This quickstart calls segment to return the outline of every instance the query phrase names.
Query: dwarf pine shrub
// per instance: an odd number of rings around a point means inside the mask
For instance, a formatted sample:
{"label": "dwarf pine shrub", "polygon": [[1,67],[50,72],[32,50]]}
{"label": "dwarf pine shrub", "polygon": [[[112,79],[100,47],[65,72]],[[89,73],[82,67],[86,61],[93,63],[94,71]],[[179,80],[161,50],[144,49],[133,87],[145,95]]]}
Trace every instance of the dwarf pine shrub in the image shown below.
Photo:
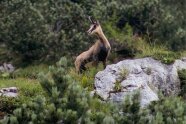
{"label": "dwarf pine shrub", "polygon": [[174,123],[184,124],[186,122],[185,118],[186,106],[185,100],[184,102],[183,99],[176,97],[172,97],[168,98],[164,97],[158,101],[154,102],[145,108],[140,108],[140,92],[135,93],[133,95],[126,97],[122,103],[114,103],[107,101],[103,101],[99,98],[90,96],[90,92],[82,87],[76,80],[77,79],[72,79],[68,72],[67,59],[63,58],[55,65],[49,68],[49,72],[46,74],[40,74],[40,82],[44,91],[46,94],[45,96],[41,94],[35,98],[15,109],[11,115],[5,117],[0,123],[7,124],[16,124],[21,123],[28,124],[26,123],[43,124],[55,124],[62,123],[66,124],[71,123],[78,123],[83,124],[92,123],[101,124],[105,123],[113,124],[117,123],[134,124],[154,123],[155,124],[159,123],[163,123],[167,124]]}

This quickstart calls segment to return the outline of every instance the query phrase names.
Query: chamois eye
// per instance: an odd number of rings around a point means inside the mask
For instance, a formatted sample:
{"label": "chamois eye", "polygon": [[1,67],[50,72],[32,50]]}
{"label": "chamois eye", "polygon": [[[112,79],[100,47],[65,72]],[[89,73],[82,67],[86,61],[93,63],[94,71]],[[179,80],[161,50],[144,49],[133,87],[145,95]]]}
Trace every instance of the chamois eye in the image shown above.
{"label": "chamois eye", "polygon": [[94,25],[93,28],[94,30],[96,27],[96,25]]}

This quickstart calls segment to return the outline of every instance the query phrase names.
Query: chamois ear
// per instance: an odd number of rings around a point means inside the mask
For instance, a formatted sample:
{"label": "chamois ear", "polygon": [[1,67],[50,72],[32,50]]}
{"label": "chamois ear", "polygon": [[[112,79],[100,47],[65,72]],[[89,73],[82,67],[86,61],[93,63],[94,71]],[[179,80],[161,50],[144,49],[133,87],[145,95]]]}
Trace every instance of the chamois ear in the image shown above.
{"label": "chamois ear", "polygon": [[96,24],[99,25],[100,25],[99,21],[97,19]]}

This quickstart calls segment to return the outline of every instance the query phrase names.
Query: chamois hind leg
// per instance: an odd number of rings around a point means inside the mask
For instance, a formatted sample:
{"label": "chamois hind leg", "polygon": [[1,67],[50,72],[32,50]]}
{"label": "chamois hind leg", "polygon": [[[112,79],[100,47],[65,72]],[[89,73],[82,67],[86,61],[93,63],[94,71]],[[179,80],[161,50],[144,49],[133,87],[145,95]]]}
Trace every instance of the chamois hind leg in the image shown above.
{"label": "chamois hind leg", "polygon": [[79,73],[80,71],[81,62],[80,62],[77,58],[75,62],[74,65],[75,63],[76,72]]}
{"label": "chamois hind leg", "polygon": [[80,71],[79,72],[81,73],[87,70],[86,69],[86,68],[84,64],[81,64],[80,67]]}
{"label": "chamois hind leg", "polygon": [[108,55],[110,54],[110,52],[109,50],[107,57],[102,61],[104,68],[105,69],[106,68]]}

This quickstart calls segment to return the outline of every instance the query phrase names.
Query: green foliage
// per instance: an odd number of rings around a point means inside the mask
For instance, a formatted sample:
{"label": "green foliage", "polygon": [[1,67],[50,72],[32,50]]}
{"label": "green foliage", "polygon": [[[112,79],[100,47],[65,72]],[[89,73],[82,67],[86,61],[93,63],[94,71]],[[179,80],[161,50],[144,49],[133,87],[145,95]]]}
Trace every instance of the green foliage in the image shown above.
{"label": "green foliage", "polygon": [[[114,118],[111,112],[116,106],[114,106],[110,103],[104,103],[99,100],[95,98],[90,97],[89,93],[84,89],[67,74],[67,60],[63,57],[60,62],[58,62],[56,68],[55,66],[49,67],[49,73],[44,75],[45,74],[40,74],[41,84],[48,97],[41,96],[36,98],[25,104],[15,110],[13,115],[4,119],[4,123],[40,123],[57,123],[61,122],[66,123],[78,123],[76,122],[84,123],[89,122],[108,123],[106,122],[114,123]],[[115,111],[118,113],[119,108],[113,111]]]}
{"label": "green foliage", "polygon": [[121,54],[122,56],[122,58],[134,57],[138,58],[145,57],[152,57],[155,59],[159,60],[163,63],[168,64],[172,64],[176,59],[180,59],[180,58],[185,55],[181,52],[174,52],[166,48],[166,46],[162,44],[156,43],[151,43],[149,44],[146,40],[146,38],[133,36],[133,30],[131,26],[127,24],[125,26],[122,30],[120,30],[116,28],[112,28],[113,24],[107,23],[106,22],[106,27],[108,31],[109,36],[113,37],[116,40],[113,42],[119,42],[119,44],[117,45],[113,44],[113,50],[118,54],[112,53],[112,54],[110,58],[111,60],[116,59],[120,57]]}
{"label": "green foliage", "polygon": [[89,77],[85,75],[83,75],[81,80],[80,85],[84,88],[88,88],[88,90],[93,90],[94,77],[93,79],[93,77]]}
{"label": "green foliage", "polygon": [[178,71],[178,75],[180,80],[180,87],[181,91],[180,94],[185,100],[186,98],[186,70],[180,70],[182,71]]}
{"label": "green foliage", "polygon": [[27,104],[22,105],[22,107],[15,110],[14,113],[15,116],[10,117],[8,123],[12,123],[11,117],[12,118],[17,118],[13,120],[17,123],[56,123],[62,121],[65,123],[72,122],[70,123],[77,122],[80,117],[84,114],[84,111],[88,110],[88,103],[89,95],[79,86],[75,82],[73,83],[69,83],[74,81],[66,73],[67,59],[63,58],[57,63],[57,67],[51,66],[49,69],[49,73],[45,75],[44,74],[40,74],[41,86],[42,84],[43,89],[49,97],[48,98],[46,102],[45,97],[41,96],[39,97]]}
{"label": "green foliage", "polygon": [[119,78],[121,81],[126,79],[129,73],[129,71],[127,69],[123,68],[120,70],[119,77]]}
{"label": "green foliage", "polygon": [[81,124],[90,123],[96,123],[100,124],[104,123],[108,123],[112,124],[117,123],[127,123],[125,124],[137,123],[141,124],[148,123],[185,123],[186,105],[183,99],[176,97],[164,98],[164,97],[148,106],[145,108],[140,108],[140,92],[137,92],[125,98],[125,100],[121,103],[114,103],[107,101],[103,101],[95,97],[91,97],[89,92],[81,86],[79,82],[74,80],[67,72],[69,72],[67,64],[68,64],[67,59],[63,58],[54,66],[50,66],[48,74],[40,74],[40,80],[42,87],[46,94],[45,97],[43,94],[39,95],[35,98],[23,104],[19,107],[13,111],[13,114],[4,118],[1,122],[5,124],[22,123],[31,123],[38,124],[45,123],[43,124],[58,123],[83,123]]}
{"label": "green foliage", "polygon": [[[184,11],[183,12],[185,5],[186,5],[184,0],[180,0],[179,2],[171,1],[154,0],[148,1],[150,0],[139,0],[127,1],[123,4],[120,0],[116,2],[113,1],[109,3],[111,4],[116,3],[112,6],[113,7],[109,6],[108,10],[112,11],[112,17],[110,14],[107,18],[111,17],[113,18],[117,17],[117,25],[121,30],[126,24],[127,23],[133,27],[134,33],[141,34],[145,34],[149,42],[157,42],[165,44],[170,48],[174,49],[175,50],[185,49],[185,29],[186,31],[185,23],[184,19],[186,15]],[[176,19],[179,18],[179,21]]]}
{"label": "green foliage", "polygon": [[139,52],[138,50],[138,46],[136,44],[136,40],[133,36],[133,30],[131,26],[127,24],[125,26],[123,29],[118,29],[115,25],[114,23],[111,23],[107,21],[103,24],[106,34],[111,38],[112,50],[113,51],[112,54],[116,54],[114,53],[118,54],[113,57],[112,56],[111,54],[111,60],[114,59],[119,58],[119,55],[121,55],[121,57],[126,57],[124,58],[130,57],[134,57],[137,52]]}
{"label": "green foliage", "polygon": [[[46,60],[50,59],[55,60],[59,58],[59,56],[70,54],[75,51],[82,49],[87,43],[82,41],[88,41],[88,37],[83,37],[85,34],[85,28],[84,22],[89,22],[85,20],[84,8],[79,5],[74,3],[70,1],[53,1],[55,0],[49,1],[45,0],[39,1],[35,1],[27,0],[29,1],[17,0],[13,0],[9,1],[1,1],[1,7],[0,22],[1,20],[0,28],[2,31],[0,34],[0,39],[2,43],[6,45],[6,48],[10,50],[12,55],[22,59],[22,61],[27,62],[31,62],[34,60]],[[77,44],[81,44],[80,46]]]}
{"label": "green foliage", "polygon": [[0,72],[0,77],[4,79],[7,78],[9,78],[10,77],[10,73],[6,72]]}
{"label": "green foliage", "polygon": [[[102,70],[103,68],[102,64],[98,64],[98,67],[94,67],[91,65],[85,72],[81,74],[77,74],[74,70],[74,68],[72,69],[70,69],[69,73],[72,77],[73,78],[78,82],[76,83],[78,83],[84,88],[88,88],[89,92],[90,91],[94,89],[94,79],[97,72]],[[91,63],[88,63],[89,66]]]}
{"label": "green foliage", "polygon": [[141,52],[139,52],[135,54],[136,56],[136,58],[147,57],[153,57],[155,59],[159,60],[163,63],[167,64],[171,64],[175,62],[174,61],[177,59],[180,59],[182,55],[181,56],[181,52],[174,52],[167,49],[166,47],[158,45],[159,44],[148,44],[142,39],[138,39],[137,44],[136,43],[137,49]]}
{"label": "green foliage", "polygon": [[18,88],[19,90],[19,92],[21,96],[25,96],[25,98],[30,97],[34,97],[38,94],[42,94],[43,93],[42,90],[41,86],[37,80],[34,80],[22,78],[19,78],[15,79],[4,79],[0,80],[0,88],[11,87],[13,86]]}
{"label": "green foliage", "polygon": [[41,72],[47,72],[48,70],[48,65],[42,64],[38,65],[34,65],[20,68],[17,69],[13,72],[12,77],[15,78],[22,77],[22,78],[37,79],[38,78],[38,74]]}
{"label": "green foliage", "polygon": [[115,119],[114,121],[113,117],[109,116],[106,116],[103,120],[103,124],[115,124]]}
{"label": "green foliage", "polygon": [[115,82],[114,91],[119,92],[122,90],[121,82],[119,81],[117,81]]}
{"label": "green foliage", "polygon": [[140,123],[141,114],[144,112],[141,113],[140,106],[140,102],[139,97],[140,99],[139,92],[136,92],[135,94],[129,97],[129,96],[125,99],[122,105],[122,108],[121,109],[123,114],[119,117],[119,123]]}
{"label": "green foliage", "polygon": [[6,47],[5,45],[0,42],[0,64],[4,64],[3,63],[11,60],[12,59],[9,51]]}
{"label": "green foliage", "polygon": [[[42,53],[44,46],[41,41],[43,41],[45,37],[47,37],[46,27],[43,25],[44,20],[37,9],[36,8],[35,10],[30,1],[25,2],[21,1],[11,1],[5,2],[7,1],[1,1],[1,5],[2,13],[0,14],[1,20],[1,30],[3,30],[3,32],[1,32],[0,37],[1,41],[5,44],[8,49],[12,51],[12,54],[17,56],[17,57],[21,55],[24,62],[25,61],[29,61],[38,57],[40,57],[43,55],[38,53]],[[42,34],[44,37],[41,37]],[[6,34],[8,33],[9,35]]]}
{"label": "green foliage", "polygon": [[114,91],[119,92],[123,89],[122,88],[121,82],[126,79],[129,73],[127,69],[123,68],[121,69],[120,70],[119,76],[115,83],[114,90]]}
{"label": "green foliage", "polygon": [[161,60],[161,62],[166,64],[170,64],[174,63],[175,60],[180,58],[181,54],[180,56],[180,53],[177,53],[169,51],[163,51],[158,53],[157,53],[153,55],[154,58],[158,60]]}
{"label": "green foliage", "polygon": [[177,97],[171,97],[169,98],[161,98],[159,101],[155,102],[149,106],[149,115],[150,113],[152,117],[150,121],[149,119],[149,123],[154,123],[152,124],[161,123],[173,124],[175,123],[184,124],[186,121],[185,115],[186,109],[186,103],[181,98]]}
{"label": "green foliage", "polygon": [[10,114],[14,112],[12,111],[16,109],[16,108],[20,106],[20,101],[19,100],[15,98],[7,97],[0,96],[0,119],[2,119],[5,115],[6,114]]}
{"label": "green foliage", "polygon": [[10,72],[7,70],[2,70],[4,71],[0,71],[0,79],[7,79],[11,77],[12,77],[13,73],[14,72]]}

